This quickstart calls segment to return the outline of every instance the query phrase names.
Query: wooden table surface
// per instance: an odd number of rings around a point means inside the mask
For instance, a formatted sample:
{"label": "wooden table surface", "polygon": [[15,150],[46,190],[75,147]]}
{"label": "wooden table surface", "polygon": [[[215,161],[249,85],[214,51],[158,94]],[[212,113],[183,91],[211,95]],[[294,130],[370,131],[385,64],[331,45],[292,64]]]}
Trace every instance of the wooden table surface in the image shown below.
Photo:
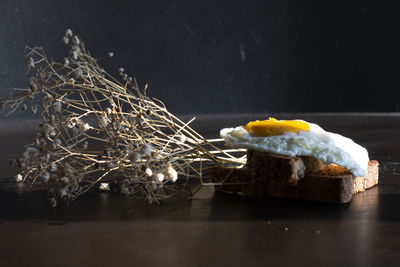
{"label": "wooden table surface", "polygon": [[[229,195],[215,195],[212,187],[205,187],[190,201],[173,201],[157,205],[149,205],[139,200],[125,199],[118,194],[90,192],[80,198],[67,209],[60,207],[53,209],[48,206],[45,192],[28,190],[25,186],[12,183],[10,179],[17,171],[8,165],[8,158],[18,156],[22,151],[22,146],[31,142],[34,136],[34,121],[0,121],[0,142],[1,146],[0,163],[0,266],[267,266],[399,266],[400,260],[400,115],[392,114],[279,114],[278,118],[300,118],[317,123],[327,130],[340,133],[351,138],[368,149],[371,159],[376,159],[381,163],[379,185],[354,197],[351,203],[339,205],[272,198],[254,199]],[[263,119],[261,114],[247,115],[218,115],[200,116],[192,126],[208,137],[218,137],[219,128],[244,124],[250,119]]]}

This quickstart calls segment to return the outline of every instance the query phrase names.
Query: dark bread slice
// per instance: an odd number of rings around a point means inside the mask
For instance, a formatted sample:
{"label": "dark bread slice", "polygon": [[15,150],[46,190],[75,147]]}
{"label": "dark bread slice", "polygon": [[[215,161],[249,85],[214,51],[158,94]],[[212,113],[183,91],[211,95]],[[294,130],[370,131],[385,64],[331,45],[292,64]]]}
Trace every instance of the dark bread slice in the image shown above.
{"label": "dark bread slice", "polygon": [[249,196],[267,196],[291,198],[338,203],[346,203],[351,201],[353,194],[363,191],[377,184],[378,182],[379,165],[377,161],[373,160],[369,162],[368,171],[366,177],[358,177],[353,175],[347,170],[342,167],[333,165],[323,167],[320,163],[308,157],[290,157],[254,151],[248,151],[247,155],[248,157],[246,167],[240,169],[234,168],[214,167],[211,172],[211,176],[217,192],[223,192],[242,193]]}

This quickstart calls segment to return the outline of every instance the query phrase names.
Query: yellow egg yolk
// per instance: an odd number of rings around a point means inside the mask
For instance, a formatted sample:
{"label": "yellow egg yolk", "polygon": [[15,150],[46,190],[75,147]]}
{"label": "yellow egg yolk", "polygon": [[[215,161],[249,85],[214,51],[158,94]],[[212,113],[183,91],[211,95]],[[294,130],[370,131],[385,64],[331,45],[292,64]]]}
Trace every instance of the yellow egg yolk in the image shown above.
{"label": "yellow egg yolk", "polygon": [[274,118],[269,118],[269,120],[259,121],[253,121],[248,123],[245,127],[246,131],[255,135],[264,137],[269,136],[274,136],[283,134],[285,132],[292,132],[297,133],[300,131],[308,131],[310,128],[309,124],[303,121],[297,120],[277,120]]}

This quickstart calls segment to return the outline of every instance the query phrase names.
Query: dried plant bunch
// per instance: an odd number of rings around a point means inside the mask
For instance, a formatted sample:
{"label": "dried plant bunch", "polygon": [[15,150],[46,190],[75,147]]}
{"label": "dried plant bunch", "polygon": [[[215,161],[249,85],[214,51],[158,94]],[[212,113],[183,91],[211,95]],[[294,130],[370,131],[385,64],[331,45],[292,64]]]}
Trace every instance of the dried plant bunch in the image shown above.
{"label": "dried plant bunch", "polygon": [[[27,146],[21,158],[15,160],[21,171],[16,177],[17,181],[38,185],[47,185],[52,195],[51,203],[54,207],[59,199],[73,200],[94,186],[105,182],[112,182],[122,194],[146,199],[150,202],[181,196],[190,197],[192,192],[189,181],[191,177],[199,178],[204,185],[203,176],[209,163],[223,165],[227,163],[241,165],[245,162],[245,158],[235,154],[238,150],[221,149],[216,144],[220,139],[207,140],[189,126],[192,121],[184,122],[169,112],[161,101],[147,96],[146,85],[142,91],[135,80],[127,75],[123,68],[119,69],[120,81],[105,71],[89,53],[78,36],[68,29],[62,39],[70,48],[69,56],[59,62],[49,61],[42,47],[27,47],[25,52],[28,66],[35,73],[30,78],[30,88],[14,88],[9,96],[0,101],[1,107],[7,107],[10,114],[19,109],[26,110],[41,116],[42,120],[35,141]],[[102,188],[108,188],[103,183]]]}

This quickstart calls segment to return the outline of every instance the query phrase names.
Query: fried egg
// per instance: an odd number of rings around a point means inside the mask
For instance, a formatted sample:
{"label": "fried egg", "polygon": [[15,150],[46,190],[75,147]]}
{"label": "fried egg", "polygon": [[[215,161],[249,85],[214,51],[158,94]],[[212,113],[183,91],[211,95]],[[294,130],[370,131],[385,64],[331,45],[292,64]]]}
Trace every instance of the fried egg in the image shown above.
{"label": "fried egg", "polygon": [[246,126],[240,126],[233,128],[225,128],[220,131],[220,136],[224,139],[227,146],[234,148],[243,148],[283,155],[294,157],[297,156],[311,156],[322,161],[325,165],[334,164],[344,167],[356,176],[366,176],[369,159],[367,150],[350,139],[339,134],[325,131],[319,125],[301,120],[277,120],[273,118],[269,118],[269,120],[249,122]]}

